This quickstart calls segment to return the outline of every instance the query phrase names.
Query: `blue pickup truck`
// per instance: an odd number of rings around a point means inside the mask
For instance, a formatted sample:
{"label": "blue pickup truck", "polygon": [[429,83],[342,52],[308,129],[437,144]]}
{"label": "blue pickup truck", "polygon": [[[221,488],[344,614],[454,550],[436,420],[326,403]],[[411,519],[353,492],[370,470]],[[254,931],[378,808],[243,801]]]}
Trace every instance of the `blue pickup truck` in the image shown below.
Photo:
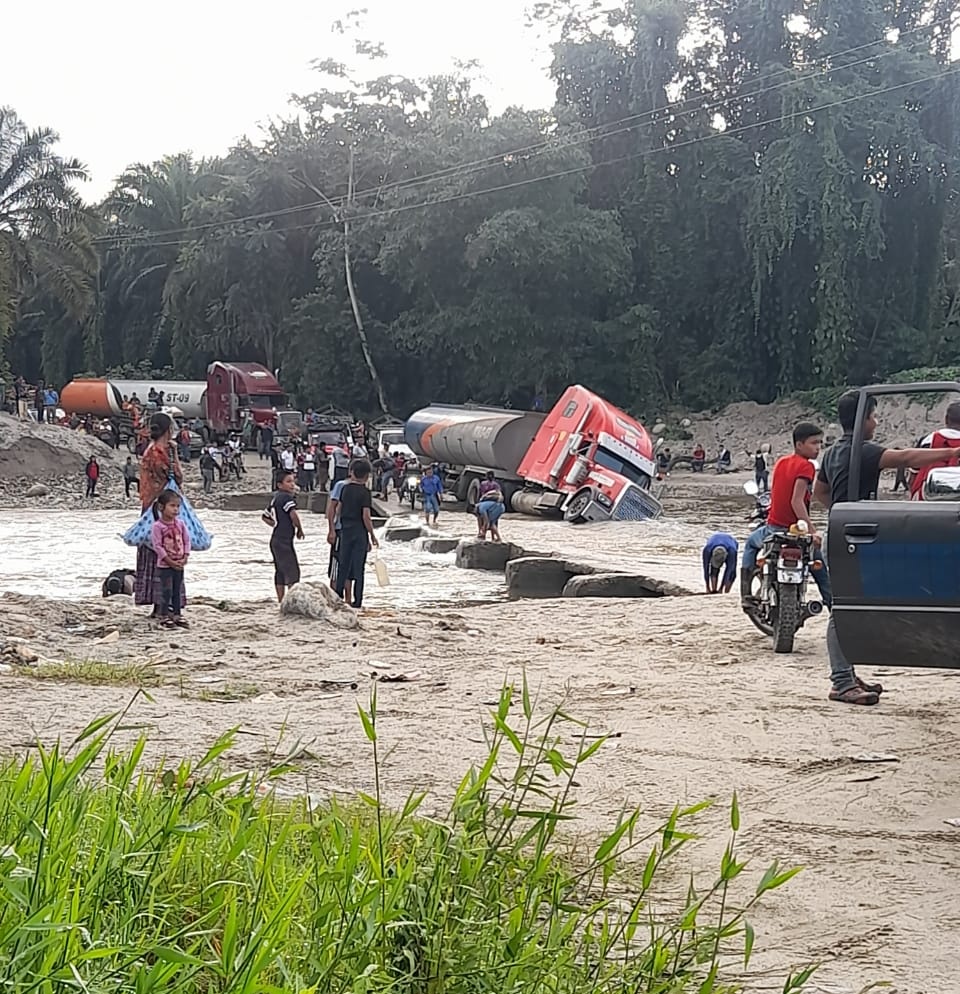
{"label": "blue pickup truck", "polygon": [[[837,634],[844,654],[851,663],[931,668],[960,668],[960,469],[948,468],[931,471],[925,485],[923,502],[858,500],[861,470],[859,458],[850,460],[848,502],[835,503],[829,515],[828,558],[833,592],[833,610]],[[861,389],[851,452],[860,453],[868,398],[894,394],[960,393],[959,382],[936,382],[905,385],[876,385]]]}

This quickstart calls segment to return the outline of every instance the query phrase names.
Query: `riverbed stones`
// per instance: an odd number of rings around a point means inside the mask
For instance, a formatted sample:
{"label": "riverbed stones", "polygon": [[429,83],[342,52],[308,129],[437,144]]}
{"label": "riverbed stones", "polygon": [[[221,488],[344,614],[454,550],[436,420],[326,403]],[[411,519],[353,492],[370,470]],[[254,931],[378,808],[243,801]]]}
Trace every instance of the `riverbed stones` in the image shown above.
{"label": "riverbed stones", "polygon": [[599,574],[575,576],[568,580],[562,590],[562,597],[642,598],[685,595],[690,592],[671,583],[655,578],[633,574]]}
{"label": "riverbed stones", "polygon": [[37,483],[28,488],[25,494],[26,497],[35,498],[44,497],[49,495],[50,491],[48,487],[41,483]]}
{"label": "riverbed stones", "polygon": [[357,612],[343,602],[331,589],[328,584],[315,582],[302,582],[289,588],[280,606],[280,613],[287,616],[294,615],[327,622],[337,627],[345,629],[356,629],[360,626]]}
{"label": "riverbed stones", "polygon": [[461,541],[456,538],[428,538],[423,541],[422,547],[424,551],[433,554],[447,554],[456,550]]}

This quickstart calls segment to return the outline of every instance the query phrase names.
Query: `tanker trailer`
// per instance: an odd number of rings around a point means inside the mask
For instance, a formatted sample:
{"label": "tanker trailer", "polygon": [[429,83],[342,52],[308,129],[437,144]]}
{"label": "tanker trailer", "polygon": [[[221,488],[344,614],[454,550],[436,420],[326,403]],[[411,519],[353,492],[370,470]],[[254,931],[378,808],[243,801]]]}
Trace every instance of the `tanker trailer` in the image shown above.
{"label": "tanker trailer", "polygon": [[417,411],[406,421],[404,432],[407,445],[417,454],[447,465],[447,479],[451,492],[471,506],[476,503],[480,480],[492,469],[503,486],[508,505],[513,494],[523,489],[524,482],[517,471],[545,418],[544,413],[519,411],[488,407],[463,407],[437,404]]}
{"label": "tanker trailer", "polygon": [[66,384],[61,391],[59,405],[67,414],[90,415],[105,419],[116,419],[122,416],[122,397],[120,392],[112,382],[104,379],[77,379]]}
{"label": "tanker trailer", "polygon": [[129,398],[136,394],[141,406],[146,405],[151,388],[158,392],[162,391],[164,395],[163,406],[178,408],[185,419],[207,419],[206,401],[207,381],[139,381],[114,379],[110,382],[120,391],[121,395]]}

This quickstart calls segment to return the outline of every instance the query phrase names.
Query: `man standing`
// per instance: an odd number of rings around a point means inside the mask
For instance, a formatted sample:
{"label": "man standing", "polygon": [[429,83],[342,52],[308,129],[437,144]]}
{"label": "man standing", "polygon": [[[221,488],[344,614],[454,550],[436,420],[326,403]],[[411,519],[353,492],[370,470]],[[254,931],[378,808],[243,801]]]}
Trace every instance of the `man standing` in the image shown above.
{"label": "man standing", "polygon": [[350,459],[345,449],[339,446],[335,446],[332,451],[329,458],[328,467],[329,481],[332,483],[347,479],[350,463]]}
{"label": "man standing", "polygon": [[44,393],[44,410],[47,423],[52,424],[56,423],[56,409],[59,402],[59,395],[57,391],[51,387],[47,387]]}
{"label": "man standing", "polygon": [[[826,452],[814,485],[813,496],[827,508],[849,500],[848,490],[850,467],[854,458],[859,460],[860,472],[858,500],[876,500],[881,470],[903,467],[921,470],[948,460],[956,461],[957,453],[949,447],[925,449],[888,449],[872,441],[877,428],[876,397],[867,397],[863,430],[863,441],[858,452],[853,451],[853,436],[860,391],[850,390],[838,400],[838,418],[845,434]],[[867,684],[858,677],[842,652],[836,632],[835,622],[832,616],[827,627],[827,649],[830,663],[832,688],[829,700],[856,705],[876,705],[883,690],[882,684]]]}
{"label": "man standing", "polygon": [[432,515],[434,528],[437,524],[440,507],[440,502],[443,491],[443,485],[438,475],[435,474],[432,466],[428,466],[425,470],[420,483],[424,509],[425,521],[429,527]]}
{"label": "man standing", "polygon": [[[808,531],[815,544],[814,560],[822,560],[821,539],[810,518],[809,510],[812,488],[816,472],[813,460],[819,458],[823,436],[821,428],[808,422],[800,422],[793,430],[794,453],[778,460],[774,468],[770,505],[766,524],[752,532],[745,545],[741,574],[741,599],[745,610],[755,606],[751,588],[758,556],[767,537],[777,531],[787,531],[792,525],[802,521],[806,523]],[[826,568],[812,571],[825,606],[830,607],[832,600]],[[759,449],[756,455],[763,456]]]}
{"label": "man standing", "polygon": [[45,387],[43,379],[39,380],[35,389],[34,401],[36,413],[36,419],[38,424],[43,424],[45,420],[44,416],[45,404]]}
{"label": "man standing", "polygon": [[29,420],[28,407],[28,388],[26,383],[22,376],[18,376],[14,382],[15,396],[18,416],[19,420],[24,421]]}
{"label": "man standing", "polygon": [[260,429],[260,446],[259,451],[260,459],[270,458],[273,449],[274,431],[274,422],[271,420],[262,425]]}
{"label": "man standing", "polygon": [[130,491],[131,485],[136,485],[139,494],[138,468],[137,464],[133,463],[132,457],[128,455],[123,470],[125,493],[126,498],[130,498]]}
{"label": "man standing", "polygon": [[212,493],[214,478],[214,474],[217,468],[217,464],[213,457],[209,448],[205,448],[202,453],[200,459],[200,468],[203,485],[203,490],[204,494],[208,494]]}
{"label": "man standing", "polygon": [[277,491],[271,504],[275,523],[270,542],[270,548],[275,570],[274,581],[278,602],[282,602],[287,589],[300,582],[300,568],[294,544],[294,536],[302,541],[304,536],[295,498],[295,481],[293,472],[280,470]]}
{"label": "man standing", "polygon": [[340,492],[339,499],[329,497],[327,514],[328,524],[328,543],[334,545],[337,541],[337,535],[331,523],[339,513],[340,526],[338,562],[334,590],[343,599],[347,581],[353,581],[353,595],[351,603],[356,610],[362,607],[364,588],[364,572],[368,549],[379,546],[373,527],[371,514],[372,504],[371,492],[367,484],[371,471],[370,463],[365,459],[357,459],[349,467],[349,479]]}
{"label": "man standing", "polygon": [[[706,594],[715,594],[721,592],[729,594],[736,576],[738,547],[736,539],[728,533],[714,533],[707,541],[702,551],[703,570]],[[722,584],[720,580],[720,569],[724,570]]]}

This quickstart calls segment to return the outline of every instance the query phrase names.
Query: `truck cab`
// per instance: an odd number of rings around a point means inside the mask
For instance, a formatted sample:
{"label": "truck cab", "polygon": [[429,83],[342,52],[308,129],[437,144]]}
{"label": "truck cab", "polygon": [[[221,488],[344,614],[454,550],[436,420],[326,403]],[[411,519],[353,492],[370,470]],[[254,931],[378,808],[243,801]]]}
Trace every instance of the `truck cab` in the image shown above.
{"label": "truck cab", "polygon": [[[931,470],[925,485],[924,500],[852,500],[834,505],[830,512],[828,535],[828,561],[834,600],[833,615],[840,646],[850,663],[929,668],[960,668],[960,471],[953,469]],[[897,394],[960,392],[960,382],[868,386],[861,391],[852,452],[860,452],[867,397]],[[859,494],[860,462],[855,458],[850,465],[849,496]]]}

